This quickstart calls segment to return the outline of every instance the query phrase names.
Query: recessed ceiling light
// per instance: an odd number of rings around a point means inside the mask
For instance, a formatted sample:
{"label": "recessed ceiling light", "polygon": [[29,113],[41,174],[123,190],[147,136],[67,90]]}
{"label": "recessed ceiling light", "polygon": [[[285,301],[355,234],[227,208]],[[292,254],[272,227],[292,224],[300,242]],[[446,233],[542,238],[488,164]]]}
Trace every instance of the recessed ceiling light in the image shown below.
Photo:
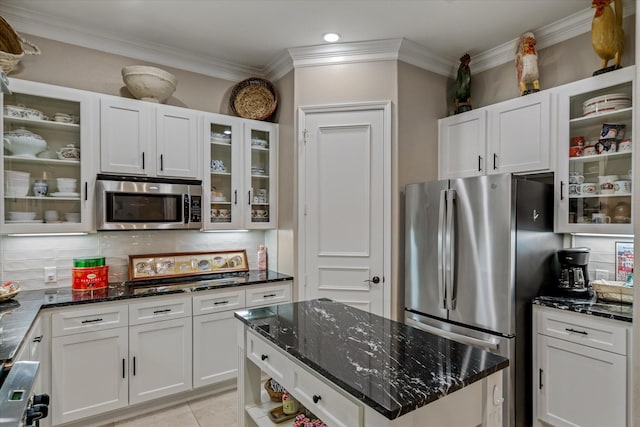
{"label": "recessed ceiling light", "polygon": [[341,39],[341,35],[337,33],[326,33],[323,35],[323,39],[327,42],[334,43],[332,42],[336,42]]}

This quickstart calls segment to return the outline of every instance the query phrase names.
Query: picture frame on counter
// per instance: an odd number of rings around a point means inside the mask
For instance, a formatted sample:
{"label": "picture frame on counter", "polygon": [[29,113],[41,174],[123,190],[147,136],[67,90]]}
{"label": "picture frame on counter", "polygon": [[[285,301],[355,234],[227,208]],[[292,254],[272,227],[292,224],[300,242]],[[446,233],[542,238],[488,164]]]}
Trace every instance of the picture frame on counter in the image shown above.
{"label": "picture frame on counter", "polygon": [[628,275],[632,272],[634,263],[634,242],[615,242],[615,252],[616,256],[615,263],[615,281],[626,281]]}
{"label": "picture frame on counter", "polygon": [[193,252],[186,252],[155,254],[147,254],[129,255],[128,269],[130,281],[145,280],[152,278],[164,278],[234,272],[244,272],[249,270],[248,258],[245,249],[238,250]]}

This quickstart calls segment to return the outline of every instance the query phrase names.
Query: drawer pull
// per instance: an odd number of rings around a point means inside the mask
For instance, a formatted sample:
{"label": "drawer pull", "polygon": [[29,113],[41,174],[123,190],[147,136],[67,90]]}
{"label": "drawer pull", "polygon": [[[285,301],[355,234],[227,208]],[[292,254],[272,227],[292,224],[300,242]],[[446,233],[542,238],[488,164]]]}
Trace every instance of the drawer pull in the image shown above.
{"label": "drawer pull", "polygon": [[263,361],[267,359],[268,357],[268,355],[262,354],[261,356],[261,360]]}
{"label": "drawer pull", "polygon": [[154,314],[158,314],[171,312],[173,310],[169,309],[165,309],[161,310],[156,310],[152,313]]}
{"label": "drawer pull", "polygon": [[565,328],[566,331],[580,334],[584,335],[588,335],[589,334],[585,331],[576,330],[572,328]]}
{"label": "drawer pull", "polygon": [[214,305],[228,304],[230,302],[227,300],[223,301],[218,301],[214,302]]}
{"label": "drawer pull", "polygon": [[33,340],[31,341],[35,343],[40,343],[42,340],[43,339],[43,335],[39,335],[41,336],[36,337],[35,336]]}
{"label": "drawer pull", "polygon": [[103,321],[103,319],[101,318],[95,318],[97,319],[83,320],[81,323],[83,324],[99,322]]}
{"label": "drawer pull", "polygon": [[319,395],[313,395],[313,397],[312,398],[314,403],[316,404],[321,400],[321,396]]}
{"label": "drawer pull", "polygon": [[276,297],[276,294],[274,293],[270,294],[267,294],[263,295],[263,298],[274,297]]}

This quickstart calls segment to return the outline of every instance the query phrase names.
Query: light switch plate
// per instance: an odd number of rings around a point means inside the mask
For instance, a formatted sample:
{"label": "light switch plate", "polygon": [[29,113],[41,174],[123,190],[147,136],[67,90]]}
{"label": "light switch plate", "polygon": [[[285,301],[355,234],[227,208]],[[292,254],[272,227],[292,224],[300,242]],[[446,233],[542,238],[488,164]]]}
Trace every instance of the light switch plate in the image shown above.
{"label": "light switch plate", "polygon": [[50,283],[57,282],[57,275],[56,268],[57,267],[54,266],[50,267],[44,267],[44,282],[46,283]]}

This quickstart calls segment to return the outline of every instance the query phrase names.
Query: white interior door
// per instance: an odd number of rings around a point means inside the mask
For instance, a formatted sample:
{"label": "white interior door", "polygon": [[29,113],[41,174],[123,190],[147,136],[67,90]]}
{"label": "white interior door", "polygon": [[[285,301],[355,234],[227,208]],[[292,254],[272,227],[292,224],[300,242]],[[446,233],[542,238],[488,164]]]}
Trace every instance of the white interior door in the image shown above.
{"label": "white interior door", "polygon": [[301,211],[300,216],[301,233],[300,258],[304,278],[302,296],[306,299],[327,297],[379,315],[388,315],[389,300],[384,277],[389,274],[385,252],[385,235],[388,230],[389,213],[385,211],[390,203],[385,203],[389,190],[389,161],[387,151],[390,145],[390,131],[387,117],[389,109],[382,108],[385,104],[375,108],[335,110],[301,110],[299,126],[304,138],[300,164],[301,183],[300,188]]}

